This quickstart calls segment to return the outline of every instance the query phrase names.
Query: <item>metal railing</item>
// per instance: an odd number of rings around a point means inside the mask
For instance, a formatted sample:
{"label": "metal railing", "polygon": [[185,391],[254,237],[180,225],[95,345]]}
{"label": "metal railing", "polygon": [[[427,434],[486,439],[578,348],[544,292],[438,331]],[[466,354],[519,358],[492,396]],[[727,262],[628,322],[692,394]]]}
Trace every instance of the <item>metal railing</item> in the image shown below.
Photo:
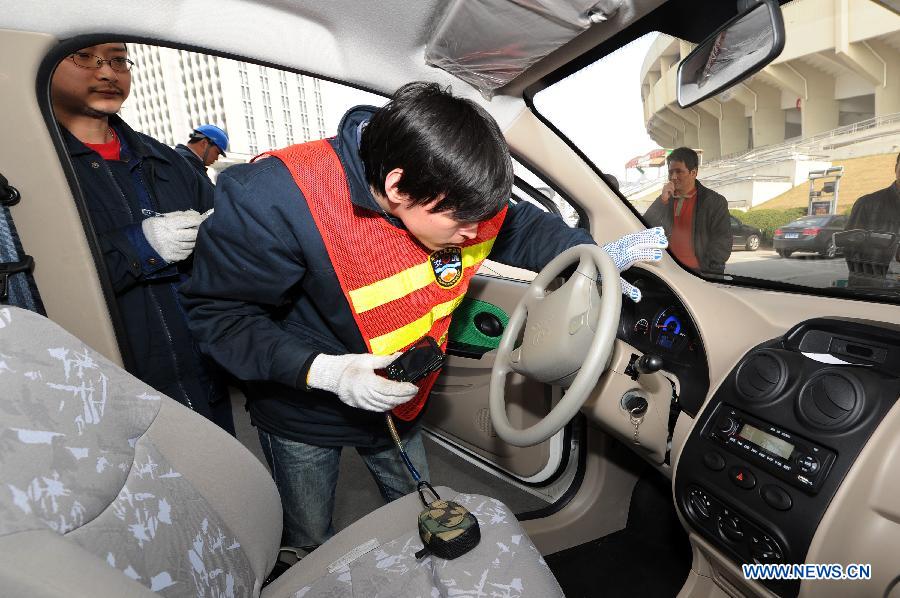
{"label": "metal railing", "polygon": [[[828,142],[832,142],[830,147],[834,147],[834,139],[896,123],[900,126],[900,112],[871,118],[811,136],[803,138],[796,138],[777,144],[730,154],[701,165],[702,170],[716,169],[722,171],[700,177],[705,185],[718,187],[744,180],[789,182],[791,177],[779,175],[752,175],[747,172],[757,169],[761,166],[780,163],[800,155],[807,159],[830,160],[830,156],[823,152]],[[624,195],[631,197],[665,182],[667,176],[664,174],[654,180],[647,180],[623,186],[621,190]],[[840,146],[868,140],[882,136],[895,133],[894,128],[856,140],[849,140]]]}
{"label": "metal railing", "polygon": [[[818,134],[803,138],[793,138],[778,144],[737,152],[720,157],[715,160],[704,165],[708,167],[717,167],[723,163],[753,159],[753,154],[760,153],[767,154],[785,151],[789,153],[799,153],[801,149],[811,149],[825,140],[830,140],[836,137],[848,135],[894,123],[900,123],[900,112],[886,115],[882,115],[840,127]],[[885,131],[886,135],[893,131]]]}
{"label": "metal railing", "polygon": [[649,179],[627,184],[620,187],[620,192],[627,197],[640,193],[655,186],[664,184],[668,177],[666,174],[662,174],[655,179]]}
{"label": "metal railing", "polygon": [[[761,182],[783,182],[792,183],[792,177],[784,175],[767,175],[751,174],[749,175],[724,176],[720,178],[708,178],[701,181],[704,185],[711,188],[715,188],[746,181]],[[722,173],[725,174],[733,174],[731,173]]]}

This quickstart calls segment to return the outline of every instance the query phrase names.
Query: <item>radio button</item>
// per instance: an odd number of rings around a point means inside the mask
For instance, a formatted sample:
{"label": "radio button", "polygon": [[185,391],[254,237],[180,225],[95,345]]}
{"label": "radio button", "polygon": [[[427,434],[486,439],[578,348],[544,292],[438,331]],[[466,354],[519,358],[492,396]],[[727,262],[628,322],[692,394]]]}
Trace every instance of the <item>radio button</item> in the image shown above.
{"label": "radio button", "polygon": [[814,457],[810,455],[805,455],[798,460],[800,466],[800,470],[804,473],[815,473],[819,468],[819,461]]}
{"label": "radio button", "polygon": [[789,510],[792,506],[792,500],[790,495],[784,490],[778,486],[769,484],[760,487],[760,493],[765,503],[774,509],[784,511]]}
{"label": "radio button", "polygon": [[711,451],[704,454],[703,460],[706,467],[713,471],[719,471],[723,470],[726,464],[725,459],[717,452]]}
{"label": "radio button", "polygon": [[729,469],[729,476],[732,482],[739,487],[748,490],[754,488],[756,484],[756,478],[750,470],[743,467],[735,466]]}

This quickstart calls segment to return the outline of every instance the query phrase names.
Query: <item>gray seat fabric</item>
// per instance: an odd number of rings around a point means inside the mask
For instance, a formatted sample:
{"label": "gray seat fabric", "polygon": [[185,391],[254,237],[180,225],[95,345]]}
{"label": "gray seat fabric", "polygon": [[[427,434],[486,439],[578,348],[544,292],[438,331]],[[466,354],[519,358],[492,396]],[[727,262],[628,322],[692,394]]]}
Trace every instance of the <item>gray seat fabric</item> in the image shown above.
{"label": "gray seat fabric", "polygon": [[0,585],[4,596],[145,596],[262,597],[491,595],[506,596],[562,596],[559,586],[512,514],[497,500],[440,489],[441,495],[466,505],[480,521],[483,540],[475,550],[450,562],[430,556],[418,561],[411,555],[422,546],[415,529],[420,504],[417,494],[393,502],[346,529],[264,589],[260,586],[277,558],[281,527],[281,505],[268,471],[242,445],[208,421],[137,380],[43,317],[18,308],[0,308]]}
{"label": "gray seat fabric", "polygon": [[411,494],[384,506],[348,527],[286,572],[263,591],[263,598],[306,598],[326,596],[330,598],[392,596],[450,596],[469,597],[492,596],[509,598],[530,597],[550,598],[564,595],[540,554],[507,507],[498,500],[480,495],[460,494],[446,487],[437,487],[440,497],[455,501],[469,509],[479,521],[481,541],[474,550],[454,560],[445,560],[430,556],[417,561],[413,554],[423,547],[414,523],[422,505],[418,495]]}

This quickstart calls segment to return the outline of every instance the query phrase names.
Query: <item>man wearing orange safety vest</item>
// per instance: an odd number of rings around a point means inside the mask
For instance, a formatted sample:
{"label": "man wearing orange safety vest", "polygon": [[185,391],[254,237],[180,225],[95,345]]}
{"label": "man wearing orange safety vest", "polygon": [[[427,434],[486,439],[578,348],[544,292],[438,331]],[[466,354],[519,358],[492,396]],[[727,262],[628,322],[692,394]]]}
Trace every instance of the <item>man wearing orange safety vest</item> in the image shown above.
{"label": "man wearing orange safety vest", "polygon": [[[195,251],[193,279],[181,288],[191,327],[203,351],[245,382],[249,411],[283,501],[285,545],[312,549],[332,535],[332,514],[342,446],[354,446],[367,464],[387,502],[416,489],[390,440],[382,413],[392,409],[411,461],[427,480],[428,472],[418,421],[436,373],[417,385],[387,380],[376,372],[391,362],[394,355],[428,334],[445,349],[451,314],[462,299],[472,276],[485,258],[537,271],[567,247],[594,242],[586,230],[569,228],[562,220],[527,203],[510,204],[513,171],[509,151],[499,127],[481,107],[426,82],[403,86],[383,108],[357,107],[345,114],[336,137],[271,151],[268,158],[227,169],[217,179],[215,215],[201,229]],[[659,259],[666,240],[658,231],[645,231],[605,246],[622,270],[638,259]],[[637,289],[622,286],[635,299]]]}

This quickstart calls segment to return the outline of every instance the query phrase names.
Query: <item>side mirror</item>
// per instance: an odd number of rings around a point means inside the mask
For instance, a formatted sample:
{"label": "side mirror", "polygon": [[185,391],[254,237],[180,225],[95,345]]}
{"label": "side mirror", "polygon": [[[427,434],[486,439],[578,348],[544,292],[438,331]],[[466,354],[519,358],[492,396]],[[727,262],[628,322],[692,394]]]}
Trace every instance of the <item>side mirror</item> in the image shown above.
{"label": "side mirror", "polygon": [[733,18],[700,44],[680,63],[677,75],[677,100],[680,107],[687,108],[729,87],[761,69],[781,53],[785,42],[784,24],[779,5],[773,0],[761,0],[742,13]]}

